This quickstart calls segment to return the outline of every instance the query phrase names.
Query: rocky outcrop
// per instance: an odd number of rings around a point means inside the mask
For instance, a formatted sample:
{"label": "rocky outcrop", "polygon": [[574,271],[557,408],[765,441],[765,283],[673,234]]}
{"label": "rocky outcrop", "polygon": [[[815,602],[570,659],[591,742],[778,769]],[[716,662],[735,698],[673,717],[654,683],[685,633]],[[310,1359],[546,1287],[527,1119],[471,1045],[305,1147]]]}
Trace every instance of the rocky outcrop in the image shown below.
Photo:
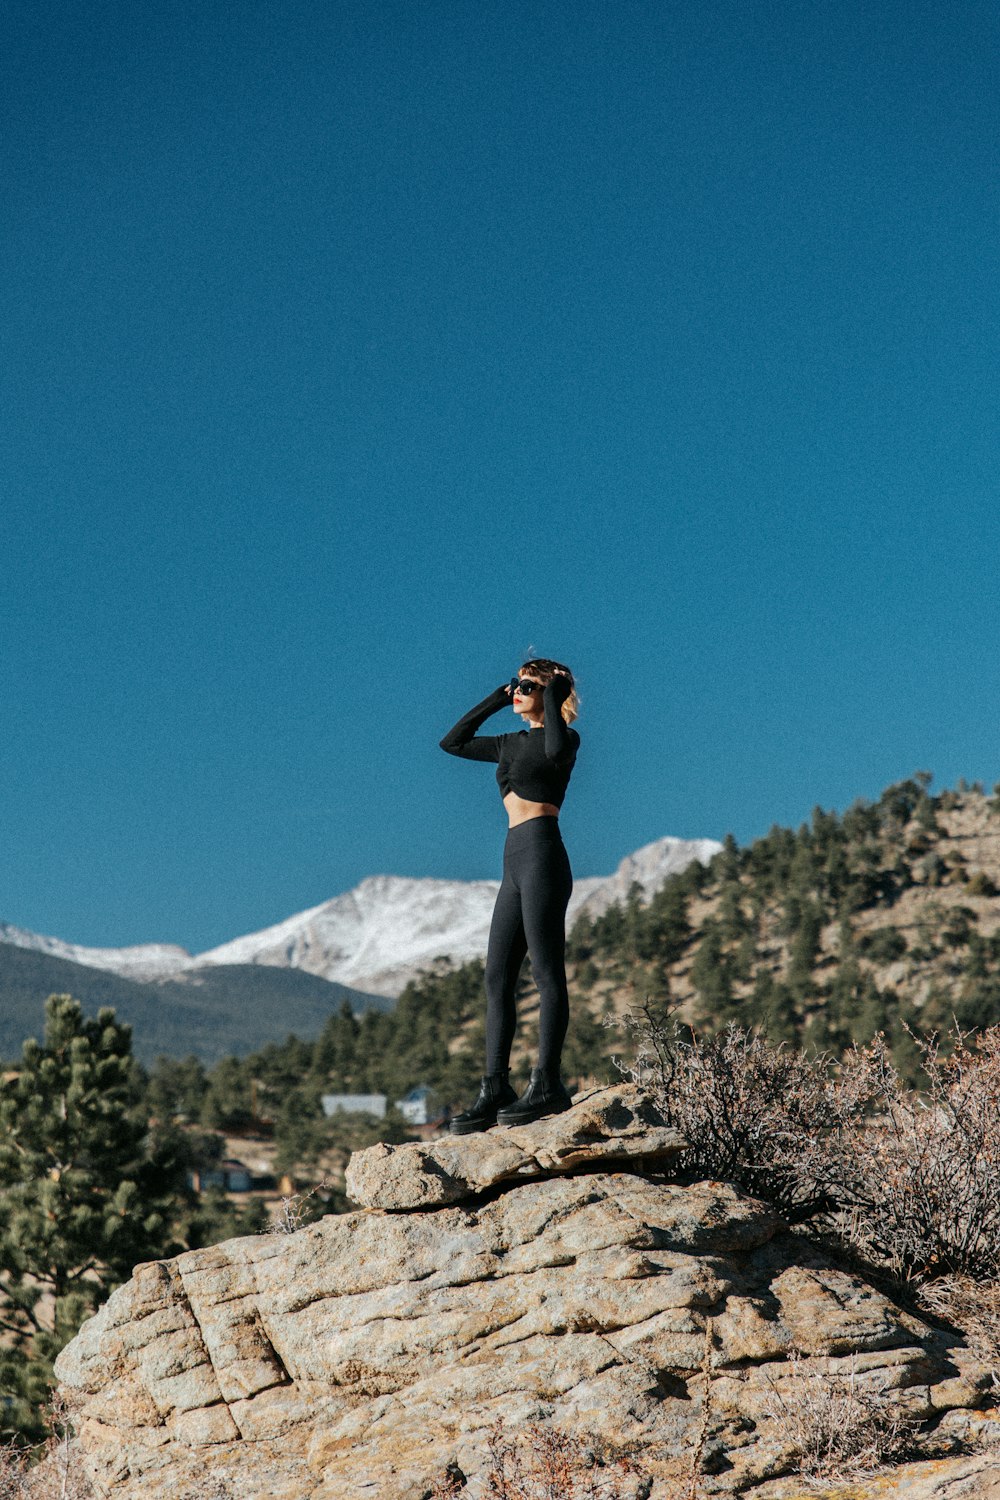
{"label": "rocky outcrop", "polygon": [[399,1146],[379,1144],[353,1154],[347,1169],[347,1191],[351,1201],[363,1207],[407,1210],[461,1201],[490,1188],[520,1180],[629,1161],[634,1169],[661,1166],[684,1150],[685,1143],[677,1131],[666,1125],[650,1099],[632,1088],[589,1093],[568,1112],[512,1130],[496,1129],[466,1137],[446,1136],[428,1143],[414,1142]]}
{"label": "rocky outcrop", "polygon": [[77,1411],[81,1445],[99,1495],[119,1500],[163,1500],[228,1491],[240,1500],[421,1500],[449,1471],[469,1500],[488,1495],[488,1435],[499,1417],[513,1432],[540,1421],[593,1441],[633,1445],[639,1466],[634,1495],[670,1500],[693,1453],[700,1452],[706,1489],[743,1492],[796,1469],[794,1428],[784,1419],[805,1374],[842,1375],[897,1402],[921,1423],[926,1452],[952,1452],[986,1402],[990,1379],[954,1334],[932,1328],[859,1277],[810,1250],[769,1208],[722,1183],[672,1184],[655,1170],[677,1145],[649,1102],[625,1088],[587,1095],[559,1122],[426,1145],[376,1148],[351,1164],[353,1189],[381,1206],[325,1219],[294,1234],[247,1238],[138,1268],[60,1356],[57,1374]]}
{"label": "rocky outcrop", "polygon": [[801,1480],[776,1481],[759,1487],[753,1500],[1000,1500],[1000,1454],[994,1452],[948,1459],[910,1463],[877,1472],[869,1477],[846,1484],[804,1486]]}

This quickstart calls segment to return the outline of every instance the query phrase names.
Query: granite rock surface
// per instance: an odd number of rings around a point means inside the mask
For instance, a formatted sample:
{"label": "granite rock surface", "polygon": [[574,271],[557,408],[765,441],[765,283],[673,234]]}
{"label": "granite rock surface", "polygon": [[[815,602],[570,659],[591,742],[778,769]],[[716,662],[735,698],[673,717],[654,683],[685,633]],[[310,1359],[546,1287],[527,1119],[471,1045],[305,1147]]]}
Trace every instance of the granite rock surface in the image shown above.
{"label": "granite rock surface", "polygon": [[909,1463],[846,1482],[804,1485],[801,1480],[779,1481],[759,1487],[753,1500],[1000,1500],[1000,1452],[994,1451],[959,1457]]}
{"label": "granite rock surface", "polygon": [[[744,1492],[797,1470],[797,1448],[783,1412],[809,1374],[852,1379],[898,1403],[920,1423],[925,1453],[953,1453],[988,1404],[991,1378],[953,1333],[932,1328],[857,1275],[819,1256],[766,1206],[717,1181],[678,1186],[654,1169],[670,1156],[662,1126],[631,1090],[587,1096],[547,1132],[509,1131],[445,1141],[445,1165],[425,1146],[372,1156],[352,1173],[354,1189],[395,1203],[328,1218],[292,1234],[248,1237],[137,1268],[60,1356],[56,1372],[77,1415],[80,1443],[98,1495],[112,1500],[188,1500],[230,1495],[236,1500],[428,1500],[446,1473],[461,1477],[466,1500],[484,1500],[489,1492],[489,1434],[499,1418],[511,1433],[545,1422],[586,1441],[632,1446],[637,1461],[634,1500],[677,1500],[679,1477],[700,1450],[706,1492]],[[420,1172],[437,1179],[443,1172],[467,1195],[458,1203],[419,1197]]]}
{"label": "granite rock surface", "polygon": [[464,1137],[446,1136],[432,1141],[390,1145],[381,1143],[353,1154],[346,1172],[349,1198],[361,1207],[407,1210],[457,1202],[501,1184],[630,1160],[637,1171],[643,1163],[661,1165],[682,1152],[686,1143],[676,1130],[667,1126],[650,1097],[632,1086],[591,1091],[579,1097],[570,1111],[513,1129],[498,1128]]}

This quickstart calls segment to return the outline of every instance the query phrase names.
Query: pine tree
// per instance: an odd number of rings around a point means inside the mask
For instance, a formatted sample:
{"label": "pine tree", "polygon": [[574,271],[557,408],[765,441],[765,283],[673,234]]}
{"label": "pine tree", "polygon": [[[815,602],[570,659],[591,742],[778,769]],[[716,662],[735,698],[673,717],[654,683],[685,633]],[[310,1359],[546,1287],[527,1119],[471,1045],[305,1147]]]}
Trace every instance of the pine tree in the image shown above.
{"label": "pine tree", "polygon": [[253,1096],[251,1086],[252,1066],[249,1061],[232,1056],[220,1059],[208,1076],[208,1084],[201,1110],[201,1123],[215,1129],[242,1129],[253,1123]]}
{"label": "pine tree", "polygon": [[688,916],[689,893],[683,881],[676,876],[668,879],[641,913],[642,927],[637,946],[642,959],[669,965],[677,961],[683,953],[691,937],[691,928]]}
{"label": "pine tree", "polygon": [[323,1087],[345,1092],[353,1091],[358,1060],[357,1056],[360,1025],[349,1003],[346,999],[339,1011],[329,1018],[315,1044],[312,1058],[311,1071],[316,1074]]}
{"label": "pine tree", "polygon": [[831,980],[826,1010],[828,1039],[839,1050],[855,1045],[867,1045],[878,1032],[886,1032],[889,1026],[889,1011],[885,994],[879,990],[872,976],[862,971],[855,957],[851,954],[840,963]]}
{"label": "pine tree", "polygon": [[691,981],[698,995],[697,1017],[700,1024],[719,1027],[736,1018],[730,958],[724,949],[720,929],[715,920],[707,919],[702,926],[702,936],[691,967]]}
{"label": "pine tree", "polygon": [[819,952],[824,916],[822,908],[815,901],[805,901],[800,908],[798,924],[790,945],[787,983],[800,1009],[806,1007],[814,994],[812,971]]}
{"label": "pine tree", "polygon": [[733,972],[736,979],[743,983],[749,982],[756,970],[759,954],[756,928],[756,924],[748,927],[740,939],[733,960]]}
{"label": "pine tree", "polygon": [[609,1054],[611,1050],[607,1030],[587,1007],[578,1007],[572,1016],[563,1053],[562,1068],[564,1077],[573,1080],[588,1079],[592,1078],[609,1082],[614,1071]]}
{"label": "pine tree", "polygon": [[765,969],[760,969],[756,976],[748,1007],[750,1023],[758,1026],[772,1044],[787,1043],[795,1044],[798,1040],[798,1033],[794,1003],[788,988]]}
{"label": "pine tree", "polygon": [[35,1436],[40,1432],[39,1397],[51,1382],[52,1360],[114,1286],[128,1278],[135,1263],[172,1253],[171,1216],[180,1189],[176,1160],[151,1155],[139,1071],[131,1055],[131,1030],[103,1008],[95,1019],[84,1019],[79,1003],[64,994],[46,1001],[44,1042],[25,1042],[21,1067],[0,1082],[0,1324],[5,1344],[0,1371],[4,1437]]}
{"label": "pine tree", "polygon": [[723,881],[721,887],[718,909],[718,918],[723,939],[727,943],[737,943],[749,932],[751,924],[743,907],[743,889],[739,879]]}
{"label": "pine tree", "polygon": [[199,1119],[206,1092],[207,1084],[205,1068],[200,1060],[193,1054],[179,1060],[162,1054],[156,1061],[149,1075],[147,1089],[147,1101],[150,1114],[164,1123],[179,1115],[193,1121]]}
{"label": "pine tree", "polygon": [[566,955],[567,961],[580,963],[589,960],[594,950],[593,923],[585,910],[577,917],[567,935],[566,944]]}

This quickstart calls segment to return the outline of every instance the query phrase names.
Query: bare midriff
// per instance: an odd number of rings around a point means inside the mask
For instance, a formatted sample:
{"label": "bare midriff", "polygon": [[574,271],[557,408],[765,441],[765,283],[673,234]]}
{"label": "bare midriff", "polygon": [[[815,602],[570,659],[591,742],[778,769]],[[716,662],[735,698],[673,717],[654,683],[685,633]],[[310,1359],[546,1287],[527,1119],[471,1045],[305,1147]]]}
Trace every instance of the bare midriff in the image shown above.
{"label": "bare midriff", "polygon": [[503,799],[503,804],[508,814],[510,828],[512,828],[532,819],[543,817],[559,817],[559,808],[553,804],[534,802],[525,799],[510,791]]}

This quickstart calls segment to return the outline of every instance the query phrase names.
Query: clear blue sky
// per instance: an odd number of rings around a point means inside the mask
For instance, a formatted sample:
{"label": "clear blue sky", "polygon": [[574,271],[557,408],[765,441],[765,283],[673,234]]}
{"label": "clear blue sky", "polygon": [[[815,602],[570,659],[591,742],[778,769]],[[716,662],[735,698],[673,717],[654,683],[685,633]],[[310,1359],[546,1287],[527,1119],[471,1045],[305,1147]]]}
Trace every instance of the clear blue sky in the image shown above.
{"label": "clear blue sky", "polygon": [[491,771],[443,756],[436,741],[533,648],[569,661],[581,681],[583,749],[563,820],[577,874],[609,872],[626,852],[663,834],[750,838],[930,768],[937,783],[998,778],[998,214],[1000,11],[991,3],[708,0],[459,0],[17,3],[4,9],[0,274],[0,630],[3,708],[0,802],[0,919],[94,945],[168,939],[199,950],[324,900],[376,872],[463,878],[497,874],[505,822]]}

